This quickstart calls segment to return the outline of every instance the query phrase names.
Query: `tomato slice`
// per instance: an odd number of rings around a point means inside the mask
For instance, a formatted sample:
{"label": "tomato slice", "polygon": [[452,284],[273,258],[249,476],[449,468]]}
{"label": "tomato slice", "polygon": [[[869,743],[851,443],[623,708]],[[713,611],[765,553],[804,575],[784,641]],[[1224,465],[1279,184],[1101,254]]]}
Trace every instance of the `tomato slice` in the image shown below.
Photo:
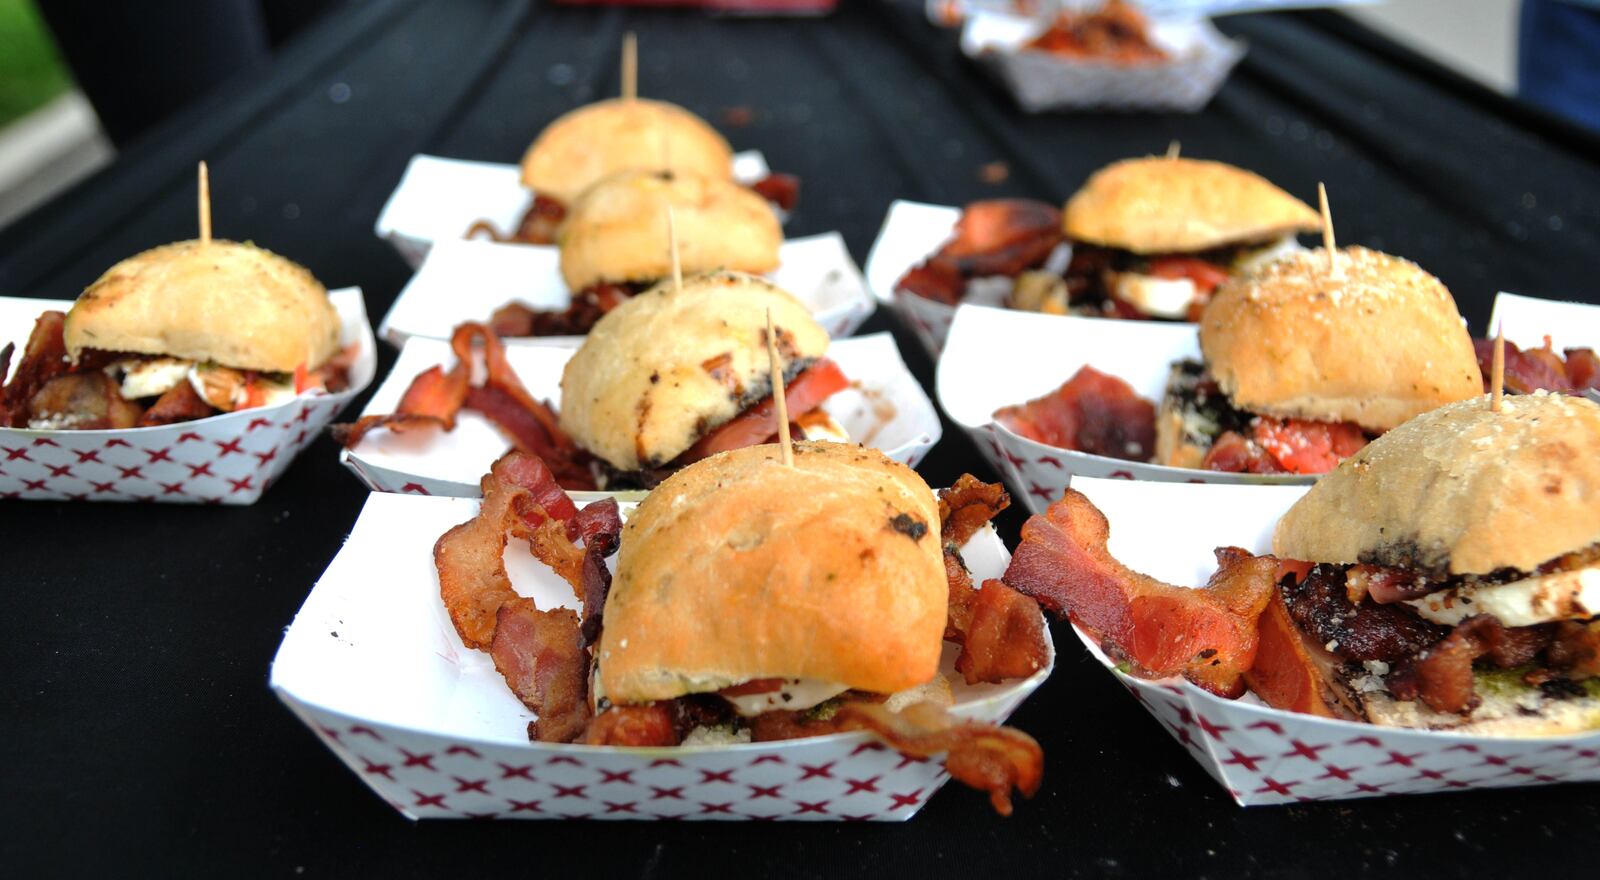
{"label": "tomato slice", "polygon": [[1226,269],[1196,257],[1176,255],[1153,258],[1149,265],[1149,274],[1155,277],[1169,279],[1189,279],[1194,283],[1197,291],[1202,297],[1207,297],[1230,276]]}
{"label": "tomato slice", "polygon": [[1331,471],[1346,457],[1354,454],[1366,445],[1366,437],[1360,427],[1350,422],[1332,423],[1295,419],[1279,420],[1262,416],[1255,421],[1254,438],[1287,471],[1300,474],[1319,474]]}
{"label": "tomato slice", "polygon": [[[730,421],[703,437],[677,460],[679,464],[687,464],[718,453],[765,442],[778,431],[774,399],[769,395]],[[849,380],[834,362],[825,359],[818,361],[785,385],[786,402],[790,419],[815,409],[833,394],[849,386]]]}

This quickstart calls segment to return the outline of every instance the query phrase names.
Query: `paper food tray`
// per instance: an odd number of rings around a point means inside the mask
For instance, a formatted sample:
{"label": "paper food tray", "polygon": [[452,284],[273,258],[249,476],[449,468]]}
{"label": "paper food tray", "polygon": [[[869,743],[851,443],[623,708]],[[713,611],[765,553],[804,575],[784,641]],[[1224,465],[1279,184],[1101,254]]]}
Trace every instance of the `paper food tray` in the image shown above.
{"label": "paper food tray", "polygon": [[[1034,512],[1040,512],[1061,494],[1075,476],[1175,482],[1268,485],[1310,484],[1313,476],[1237,474],[1161,466],[1060,449],[1019,436],[991,420],[994,410],[1036,398],[1058,387],[1084,364],[1127,381],[1137,393],[1160,405],[1172,361],[1199,357],[1196,325],[1054,316],[975,306],[960,306],[937,373],[937,398],[952,420],[963,427]],[[1600,306],[1544,300],[1501,293],[1493,306],[1496,320],[1504,319],[1507,340],[1521,347],[1538,347],[1549,332],[1557,348],[1600,345]],[[997,358],[993,353],[1003,346],[1009,357]]]}
{"label": "paper food tray", "polygon": [[[1392,728],[1316,717],[1269,708],[1251,695],[1237,700],[1222,699],[1181,679],[1150,681],[1121,673],[1083,632],[1076,632],[1093,654],[1241,806],[1600,780],[1600,732],[1558,737],[1506,738]],[[1270,553],[1272,529],[1283,513],[1308,489],[1300,486],[1260,487],[1170,484],[1080,478],[1075,484],[1107,517],[1111,526],[1110,552],[1130,568],[1176,585],[1203,584],[1217,568],[1212,549],[1235,544],[1258,553]]]}
{"label": "paper food tray", "polygon": [[1151,41],[1168,52],[1168,61],[1150,64],[1128,65],[1062,58],[1048,53],[1021,49],[1022,45],[1048,27],[1050,17],[1033,18],[979,10],[965,19],[960,43],[963,53],[982,66],[1006,87],[1024,111],[1032,113],[1055,110],[1089,110],[1198,112],[1213,97],[1246,51],[1245,43],[1226,37],[1207,20],[1151,20],[1149,30]]}
{"label": "paper food tray", "polygon": [[[883,450],[889,457],[915,467],[943,433],[935,408],[901,359],[891,335],[884,333],[833,341],[827,353],[855,385],[830,397],[823,407],[858,441]],[[480,478],[510,446],[489,421],[476,412],[463,411],[453,432],[420,429],[397,434],[383,429],[368,434],[354,449],[341,451],[341,461],[374,491],[478,497]],[[407,343],[390,374],[370,400],[363,414],[391,413],[415,375],[434,365],[455,362],[447,342],[413,337]],[[561,374],[574,348],[530,345],[508,348],[508,360],[535,399],[551,401],[559,412]]]}
{"label": "paper food tray", "polygon": [[[158,427],[85,431],[0,428],[0,499],[22,499],[251,504],[283,473],[295,456],[322,431],[326,424],[372,381],[376,368],[376,346],[359,287],[329,293],[342,322],[341,345],[360,342],[360,354],[350,371],[350,387],[336,394],[311,392],[282,403]],[[71,301],[2,297],[0,305],[0,344],[15,342],[18,360],[39,313],[48,309],[70,310]]]}
{"label": "paper food tray", "polygon": [[[474,222],[485,219],[502,233],[514,231],[532,202],[533,193],[521,185],[520,165],[455,159],[419,154],[411,159],[401,179],[382,210],[375,225],[376,236],[388,240],[414,269],[421,264],[435,241],[462,240]],[[734,156],[734,177],[738,182],[750,185],[770,173],[763,155],[757,151],[745,151]]]}
{"label": "paper food tray", "polygon": [[[559,251],[555,246],[498,244],[489,242],[453,240],[439,243],[406,285],[379,326],[382,337],[398,347],[412,336],[447,340],[455,326],[466,321],[487,321],[496,309],[516,299],[534,308],[565,309],[571,297],[559,270]],[[786,240],[779,248],[780,267],[766,277],[804,303],[818,322],[835,338],[849,336],[872,312],[876,306],[841,236],[837,232]],[[573,346],[582,341],[576,337],[507,338],[510,345],[561,340]]]}
{"label": "paper food tray", "polygon": [[897,200],[891,204],[879,233],[868,255],[865,270],[868,286],[880,302],[892,304],[899,316],[934,358],[939,357],[956,307],[897,290],[897,282],[911,268],[931,256],[952,236],[954,227],[961,214],[960,208]]}
{"label": "paper food tray", "polygon": [[[938,762],[903,758],[860,732],[781,742],[712,747],[626,748],[530,743],[525,728],[533,716],[511,693],[488,654],[463,647],[440,600],[431,547],[444,531],[476,514],[477,501],[373,494],[365,506],[350,537],[310,594],[287,632],[271,669],[271,688],[361,780],[408,818],[770,819],[832,821],[855,819],[898,821],[910,818],[948,777]],[[972,687],[951,677],[958,716],[1000,722],[1049,675],[1048,667],[1025,680]],[[505,557],[516,589],[545,608],[575,605],[571,588],[513,540]],[[963,549],[976,578],[999,577],[1009,557],[996,535],[986,528]],[[953,673],[953,652],[946,648],[945,675]]]}

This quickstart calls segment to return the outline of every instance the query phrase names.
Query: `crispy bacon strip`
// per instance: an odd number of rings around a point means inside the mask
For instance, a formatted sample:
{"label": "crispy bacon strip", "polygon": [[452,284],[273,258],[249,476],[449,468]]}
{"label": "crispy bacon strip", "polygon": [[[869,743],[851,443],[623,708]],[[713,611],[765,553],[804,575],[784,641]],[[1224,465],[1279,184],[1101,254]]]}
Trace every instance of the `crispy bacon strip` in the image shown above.
{"label": "crispy bacon strip", "polygon": [[490,319],[490,328],[501,338],[586,335],[602,317],[633,295],[642,285],[600,282],[573,294],[569,303],[564,309],[535,309],[520,302],[510,302],[496,309]]}
{"label": "crispy bacon strip", "polygon": [[429,368],[416,376],[408,387],[394,413],[364,416],[353,423],[334,424],[331,429],[334,439],[347,449],[355,447],[367,433],[382,426],[398,433],[420,425],[436,425],[448,431],[454,428],[458,411],[466,400],[469,376],[467,362],[459,362],[447,373],[439,364]]}
{"label": "crispy bacon strip", "polygon": [[496,626],[489,650],[497,669],[520,700],[539,717],[529,725],[530,739],[544,742],[569,742],[583,734],[591,715],[587,698],[590,658],[580,634],[577,613],[565,607],[541,612],[530,599],[518,598],[503,604],[496,613]]}
{"label": "crispy bacon strip", "polygon": [[971,628],[972,617],[977,603],[978,591],[974,586],[969,572],[960,554],[955,549],[953,544],[945,544],[943,558],[948,588],[947,619],[944,640],[960,643],[964,640],[966,632]]}
{"label": "crispy bacon strip", "polygon": [[1122,379],[1102,373],[1089,366],[1083,366],[1056,390],[1023,404],[1005,407],[994,413],[994,419],[1018,435],[1052,446],[1133,461],[1148,461],[1155,452],[1155,405],[1140,396]]}
{"label": "crispy bacon strip", "polygon": [[774,172],[751,184],[749,188],[766,200],[786,211],[792,211],[798,202],[800,186],[800,178],[791,174]]}
{"label": "crispy bacon strip", "polygon": [[941,541],[946,545],[963,546],[986,524],[1010,505],[1010,497],[1001,483],[986,483],[965,472],[949,488],[938,490],[941,525]]}
{"label": "crispy bacon strip", "polygon": [[969,685],[982,682],[997,683],[1005,680],[1030,676],[1048,664],[1049,653],[1045,637],[1044,619],[1037,602],[995,579],[989,579],[976,593],[970,606],[970,615],[961,641],[962,649],[954,665]]}
{"label": "crispy bacon strip", "polygon": [[136,427],[142,414],[141,407],[135,402],[123,399],[116,381],[98,371],[57,375],[46,382],[28,401],[24,425],[33,420],[65,420],[63,426],[76,430],[122,429]]}
{"label": "crispy bacon strip", "polygon": [[1547,651],[1547,659],[1552,666],[1566,671],[1574,679],[1600,677],[1600,620],[1585,622],[1562,621],[1555,625],[1552,643]]}
{"label": "crispy bacon strip", "polygon": [[1198,686],[1223,696],[1236,697],[1243,692],[1242,674],[1253,665],[1257,649],[1256,621],[1274,590],[1275,559],[1239,552],[1225,556],[1217,572],[1203,589],[1186,589],[1166,584],[1128,569],[1107,552],[1109,525],[1103,514],[1082,494],[1069,488],[1063,498],[1023,524],[1022,539],[1002,580],[1054,613],[1067,615],[1105,647],[1128,658],[1138,675],[1155,678],[1183,674]]}
{"label": "crispy bacon strip", "polygon": [[[64,312],[50,310],[42,313],[36,321],[14,373],[0,392],[0,427],[26,427],[28,420],[28,402],[49,380],[70,370],[64,340]],[[0,359],[0,378],[4,378],[13,346],[8,345],[4,357]]]}
{"label": "crispy bacon strip", "polygon": [[603,611],[612,581],[611,573],[604,560],[618,549],[622,525],[617,501],[612,497],[588,504],[568,525],[569,536],[576,529],[584,538],[584,555],[581,578],[583,608],[582,633],[584,644],[592,644],[598,640],[601,631]]}
{"label": "crispy bacon strip", "polygon": [[1334,667],[1339,661],[1311,643],[1290,617],[1281,596],[1275,590],[1258,621],[1258,646],[1256,660],[1243,677],[1250,690],[1270,706],[1284,710],[1327,717],[1343,717],[1333,711],[1334,700],[1329,700],[1338,692],[1328,684]]}
{"label": "crispy bacon strip", "polygon": [[138,427],[165,425],[202,418],[215,414],[217,410],[208,404],[195,390],[189,381],[182,381],[160,396],[138,421]]}
{"label": "crispy bacon strip", "polygon": [[646,747],[651,746],[676,746],[682,741],[677,731],[671,707],[666,703],[652,703],[638,706],[615,706],[601,713],[590,723],[582,741],[589,745],[624,746]]}
{"label": "crispy bacon strip", "polygon": [[[1478,658],[1488,656],[1498,667],[1509,668],[1530,662],[1551,643],[1551,635],[1546,629],[1533,627],[1507,628],[1493,615],[1479,614],[1463,620],[1444,638],[1418,657],[1412,668],[1417,697],[1437,712],[1467,713],[1481,702],[1475,692],[1473,665]],[[1396,689],[1391,678],[1391,688],[1399,699],[1411,699],[1409,682]]]}
{"label": "crispy bacon strip", "polygon": [[926,758],[945,752],[945,767],[952,777],[989,795],[996,812],[1008,817],[1012,812],[1011,792],[1014,788],[1028,798],[1037,792],[1042,778],[1043,751],[1033,738],[1013,728],[956,719],[938,705],[926,702],[915,704],[895,713],[876,703],[848,702],[840,708],[836,719],[841,730],[864,730],[872,733],[905,756]]}
{"label": "crispy bacon strip", "polygon": [[985,276],[1015,276],[1042,263],[1062,239],[1060,211],[1045,202],[1021,199],[980,200],[967,205],[954,227],[952,238],[928,259],[909,270],[897,283],[896,287],[925,298],[954,305],[964,296],[967,279]]}

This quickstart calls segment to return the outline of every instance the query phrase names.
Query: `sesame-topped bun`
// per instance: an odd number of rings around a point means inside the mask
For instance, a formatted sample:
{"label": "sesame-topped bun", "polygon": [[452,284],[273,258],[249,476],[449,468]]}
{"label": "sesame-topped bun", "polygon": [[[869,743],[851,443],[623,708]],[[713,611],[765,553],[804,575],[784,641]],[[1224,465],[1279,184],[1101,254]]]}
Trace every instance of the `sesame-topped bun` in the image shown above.
{"label": "sesame-topped bun", "polygon": [[317,368],[337,350],[341,323],[324,287],[305,268],[257,246],[215,239],[208,243],[190,240],[157,247],[116,263],[81,294],[66,317],[64,333],[68,353],[75,361],[85,349],[166,356],[248,370],[290,372],[300,367]]}
{"label": "sesame-topped bun", "polygon": [[1585,399],[1538,392],[1527,396],[1505,396],[1497,413],[1482,396],[1453,403],[1414,418],[1377,439],[1324,477],[1282,517],[1273,536],[1275,555],[1311,562],[1376,564],[1419,569],[1434,575],[1485,574],[1506,567],[1528,572],[1557,557],[1600,542],[1600,407]]}
{"label": "sesame-topped bun", "polygon": [[766,344],[766,319],[770,310],[787,379],[826,353],[830,337],[796,298],[769,282],[748,274],[722,271],[685,278],[680,291],[669,280],[626,301],[601,318],[563,370],[560,427],[580,445],[621,471],[660,467],[674,460],[702,437],[772,391],[771,370]]}
{"label": "sesame-topped bun", "polygon": [[700,117],[674,104],[654,100],[621,98],[600,101],[568,112],[547,126],[526,152],[521,165],[522,185],[569,205],[584,189],[613,172],[632,168],[680,170],[722,179],[732,178],[732,151],[725,139]]}
{"label": "sesame-topped bun", "polygon": [[924,684],[938,673],[949,591],[942,563],[938,504],[933,492],[913,470],[867,448],[836,443],[797,443],[792,468],[783,465],[777,445],[747,447],[714,456],[678,471],[643,500],[624,527],[614,580],[604,610],[604,629],[596,654],[603,691],[612,702],[625,704],[668,699],[763,678],[801,679],[887,695]]}
{"label": "sesame-topped bun", "polygon": [[1318,212],[1257,174],[1219,162],[1180,158],[1150,157],[1118,161],[1096,172],[1065,205],[1062,231],[1072,240],[1145,254],[1202,251],[1231,245],[1262,242],[1321,228]]}
{"label": "sesame-topped bun", "polygon": [[1204,312],[1199,327],[1200,347],[1209,370],[1237,409],[1268,415],[1358,424],[1369,431],[1383,431],[1427,410],[1481,393],[1482,381],[1472,343],[1449,291],[1435,278],[1411,262],[1357,246],[1339,251],[1340,275],[1328,274],[1326,252],[1321,249],[1290,254],[1220,287]]}
{"label": "sesame-topped bun", "polygon": [[666,207],[671,206],[682,270],[687,274],[723,268],[758,274],[777,269],[782,233],[775,213],[759,195],[728,180],[686,172],[632,171],[614,173],[583,192],[572,206],[559,234],[561,272],[570,290],[579,291],[598,282],[653,282],[671,274]]}

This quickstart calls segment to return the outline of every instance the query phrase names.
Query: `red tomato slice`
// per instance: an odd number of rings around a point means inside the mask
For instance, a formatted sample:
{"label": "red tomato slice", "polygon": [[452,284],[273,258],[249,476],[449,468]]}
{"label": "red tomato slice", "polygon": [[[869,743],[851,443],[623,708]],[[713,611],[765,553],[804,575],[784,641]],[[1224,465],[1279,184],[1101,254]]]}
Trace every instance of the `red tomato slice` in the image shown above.
{"label": "red tomato slice", "polygon": [[[677,460],[679,464],[686,464],[717,453],[762,443],[778,431],[774,399],[769,395],[730,421],[703,437]],[[785,385],[788,414],[791,419],[817,408],[829,397],[849,386],[849,380],[834,362],[825,359],[818,361]]]}
{"label": "red tomato slice", "polygon": [[1256,421],[1253,438],[1288,471],[1300,474],[1320,474],[1333,470],[1343,458],[1353,454],[1365,446],[1366,438],[1359,426],[1349,422],[1333,423],[1294,419],[1282,420],[1260,417]]}
{"label": "red tomato slice", "polygon": [[1187,256],[1163,256],[1151,260],[1149,266],[1149,274],[1155,277],[1169,279],[1191,279],[1200,295],[1208,297],[1215,289],[1230,277],[1226,269],[1198,258]]}

